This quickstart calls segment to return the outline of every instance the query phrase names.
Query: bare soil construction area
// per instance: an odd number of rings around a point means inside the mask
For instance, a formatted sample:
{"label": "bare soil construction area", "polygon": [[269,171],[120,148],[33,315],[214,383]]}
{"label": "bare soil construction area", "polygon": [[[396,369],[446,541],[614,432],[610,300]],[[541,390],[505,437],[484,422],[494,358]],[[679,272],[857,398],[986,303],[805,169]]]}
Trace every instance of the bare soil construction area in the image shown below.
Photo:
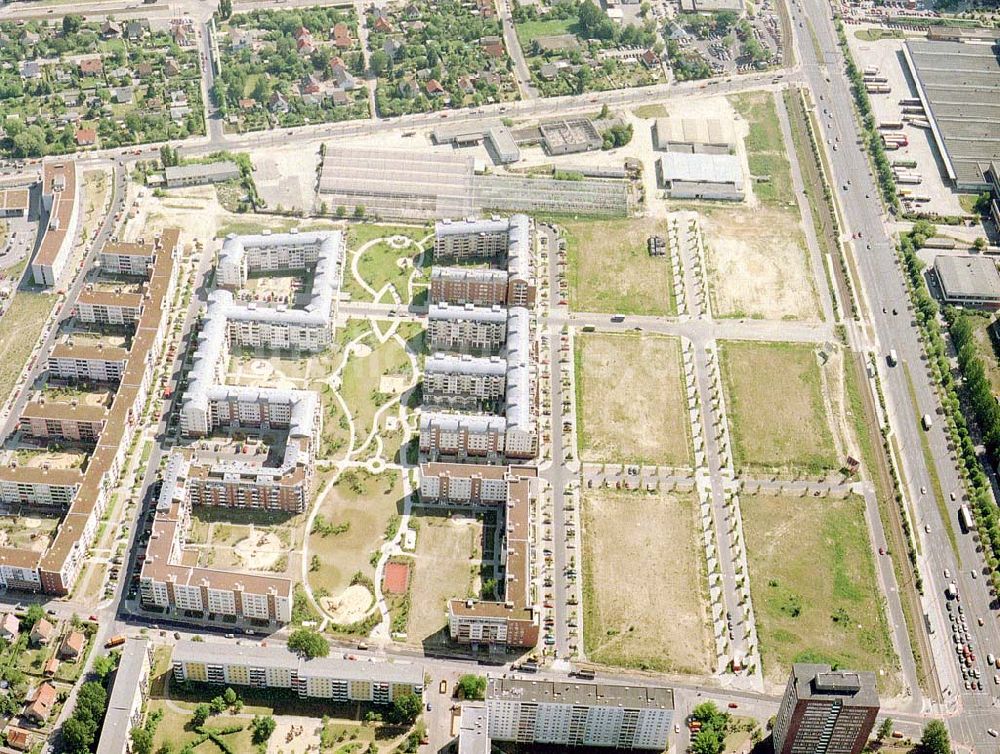
{"label": "bare soil construction area", "polygon": [[805,247],[805,241],[795,215],[780,209],[761,206],[754,208],[701,208],[701,220],[704,233],[713,310],[717,316],[768,319],[819,319],[820,312],[816,288]]}
{"label": "bare soil construction area", "polygon": [[[665,493],[628,492],[603,489],[588,491],[583,500],[585,640],[588,658],[597,663],[661,671],[701,674],[711,672],[709,617],[705,592],[707,588],[703,554],[698,542],[697,504],[694,496]],[[637,573],[635,555],[642,553],[642,574]]]}
{"label": "bare soil construction area", "polygon": [[576,341],[576,358],[578,402],[578,434],[581,458],[586,461],[644,463],[680,466],[692,464],[692,455],[686,398],[681,373],[681,347],[679,339],[666,337],[602,334],[581,334]]}

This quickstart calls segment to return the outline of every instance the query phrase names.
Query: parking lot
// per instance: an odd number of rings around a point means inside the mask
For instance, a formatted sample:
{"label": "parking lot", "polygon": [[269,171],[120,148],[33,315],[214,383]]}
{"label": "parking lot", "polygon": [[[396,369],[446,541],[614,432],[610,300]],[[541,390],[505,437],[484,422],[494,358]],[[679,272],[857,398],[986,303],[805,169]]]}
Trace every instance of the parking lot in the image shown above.
{"label": "parking lot", "polygon": [[[904,119],[900,100],[918,97],[901,51],[906,39],[883,39],[877,42],[866,42],[857,38],[856,32],[877,27],[862,25],[846,26],[847,36],[855,62],[860,69],[876,67],[880,76],[887,77],[891,92],[887,94],[871,94],[870,98],[877,123],[899,122]],[[909,145],[886,153],[890,161],[916,161],[915,171],[922,176],[922,182],[914,185],[898,185],[902,189],[910,189],[916,194],[928,197],[929,201],[920,204],[918,211],[943,215],[959,215],[964,214],[957,195],[945,182],[945,174],[939,151],[929,130],[905,123],[901,131],[908,137]]]}

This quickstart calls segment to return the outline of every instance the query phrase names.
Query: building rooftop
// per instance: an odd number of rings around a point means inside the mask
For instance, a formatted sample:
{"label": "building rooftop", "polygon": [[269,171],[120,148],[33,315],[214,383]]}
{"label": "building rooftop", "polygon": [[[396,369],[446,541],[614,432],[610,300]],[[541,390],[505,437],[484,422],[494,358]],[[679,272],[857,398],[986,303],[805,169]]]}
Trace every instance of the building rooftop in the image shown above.
{"label": "building rooftop", "polygon": [[734,155],[671,152],[660,158],[663,181],[679,181],[697,183],[729,183],[742,186],[743,174],[739,158]]}
{"label": "building rooftop", "polygon": [[636,709],[653,709],[672,710],[674,706],[673,692],[670,688],[617,685],[598,683],[574,683],[490,677],[488,683],[487,700],[509,700],[542,704],[561,704],[618,707]]}
{"label": "building rooftop", "polygon": [[115,672],[112,688],[96,754],[120,754],[127,750],[127,746],[133,705],[136,695],[141,693],[140,688],[148,660],[149,644],[148,639],[128,639],[122,649],[118,667]]}
{"label": "building rooftop", "polygon": [[0,191],[0,210],[17,210],[27,212],[29,205],[29,191],[26,189],[9,189]]}
{"label": "building rooftop", "polygon": [[489,376],[501,376],[507,373],[507,361],[499,357],[486,357],[478,358],[466,355],[453,355],[441,353],[437,353],[425,361],[425,374],[471,374]]}
{"label": "building rooftop", "polygon": [[714,118],[693,118],[669,117],[656,119],[655,124],[658,146],[662,146],[665,142],[672,142],[692,144],[704,144],[727,145],[731,146],[735,144],[735,136],[730,122]]}
{"label": "building rooftop", "polygon": [[467,703],[462,705],[458,741],[458,754],[490,754],[491,748],[491,742],[489,736],[486,705],[482,703]]}
{"label": "building rooftop", "polygon": [[849,706],[879,707],[879,699],[876,688],[875,674],[870,672],[842,671],[833,671],[829,665],[801,663],[794,663],[792,673],[798,699],[831,700],[836,698],[839,703]]}
{"label": "building rooftop", "polygon": [[63,241],[69,231],[77,197],[77,177],[75,160],[70,159],[45,161],[43,166],[42,181],[42,194],[54,197],[46,229],[34,261],[43,265],[53,265],[62,248]]}
{"label": "building rooftop", "polygon": [[994,260],[988,257],[977,256],[940,255],[935,258],[934,266],[946,297],[993,299],[1000,299],[1000,273]]}
{"label": "building rooftop", "polygon": [[506,308],[498,305],[491,307],[476,307],[471,304],[461,305],[450,305],[446,303],[434,303],[428,309],[428,320],[468,321],[502,323],[506,323],[508,316]]}
{"label": "building rooftop", "polygon": [[199,178],[203,177],[210,178],[227,178],[235,174],[239,175],[239,169],[235,162],[229,161],[217,161],[219,162],[203,163],[167,167],[164,172],[166,181],[182,180],[191,177]]}

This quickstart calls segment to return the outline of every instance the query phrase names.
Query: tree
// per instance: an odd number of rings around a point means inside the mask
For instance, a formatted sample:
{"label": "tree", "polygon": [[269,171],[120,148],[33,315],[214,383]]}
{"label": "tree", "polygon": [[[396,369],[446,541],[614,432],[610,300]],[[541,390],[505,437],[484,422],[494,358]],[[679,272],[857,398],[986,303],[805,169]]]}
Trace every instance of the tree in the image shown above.
{"label": "tree", "polygon": [[329,654],[329,645],[325,638],[318,632],[308,629],[301,628],[295,631],[290,635],[287,644],[288,648],[301,654],[308,658],[325,657]]}
{"label": "tree", "polygon": [[95,658],[93,667],[93,671],[98,678],[104,681],[116,667],[117,663],[116,657],[112,655],[102,655]]}
{"label": "tree", "polygon": [[238,695],[231,687],[227,687],[223,694],[223,699],[226,705],[231,707],[235,704],[238,699]]}
{"label": "tree", "polygon": [[233,9],[232,0],[220,0],[218,11],[220,17],[224,20],[229,18],[232,14]]}
{"label": "tree", "polygon": [[337,218],[343,218],[346,216],[347,212],[346,206],[342,205],[338,205],[335,213]]}
{"label": "tree", "polygon": [[199,704],[195,709],[192,715],[192,727],[196,729],[201,727],[211,715],[211,709],[208,704]]}
{"label": "tree", "polygon": [[41,606],[33,603],[27,610],[21,621],[21,630],[30,631],[38,621],[44,618],[44,611]]}
{"label": "tree", "polygon": [[96,727],[88,721],[72,716],[63,723],[61,732],[64,749],[69,752],[88,752],[94,740]]}
{"label": "tree", "polygon": [[940,720],[931,720],[924,728],[919,746],[919,750],[924,754],[949,754],[950,750],[950,743],[948,731],[944,723]]}
{"label": "tree", "polygon": [[76,32],[80,29],[82,22],[82,17],[75,14],[69,14],[63,17],[62,25],[63,33],[66,35],[72,34]]}
{"label": "tree", "polygon": [[893,720],[890,718],[885,718],[880,725],[877,731],[876,738],[879,742],[881,742],[890,737],[893,729]]}
{"label": "tree", "polygon": [[986,249],[987,245],[987,240],[983,237],[977,237],[974,242],[973,247],[978,251],[982,251]]}
{"label": "tree", "polygon": [[376,76],[381,75],[388,67],[390,62],[388,54],[384,50],[378,49],[371,52],[369,59],[369,66],[372,72]]}
{"label": "tree", "polygon": [[704,728],[692,737],[690,747],[692,754],[720,754],[724,749],[724,739],[718,732],[711,728],[707,729]]}
{"label": "tree", "polygon": [[152,754],[153,750],[153,735],[146,727],[136,727],[132,729],[130,736],[132,740],[132,750],[133,754]]}
{"label": "tree", "polygon": [[461,698],[469,700],[480,700],[485,699],[485,694],[487,685],[487,681],[485,676],[473,674],[467,674],[460,677],[457,683],[457,695]]}
{"label": "tree", "polygon": [[354,213],[355,219],[360,219],[364,218],[365,214],[365,209],[364,205],[359,204],[355,206]]}
{"label": "tree", "polygon": [[422,707],[421,699],[418,695],[410,693],[399,696],[394,700],[389,717],[390,721],[400,725],[409,725],[413,723],[420,714]]}
{"label": "tree", "polygon": [[264,743],[269,739],[276,727],[276,721],[271,715],[266,716],[254,716],[251,722],[252,736],[252,740],[254,744],[260,744]]}

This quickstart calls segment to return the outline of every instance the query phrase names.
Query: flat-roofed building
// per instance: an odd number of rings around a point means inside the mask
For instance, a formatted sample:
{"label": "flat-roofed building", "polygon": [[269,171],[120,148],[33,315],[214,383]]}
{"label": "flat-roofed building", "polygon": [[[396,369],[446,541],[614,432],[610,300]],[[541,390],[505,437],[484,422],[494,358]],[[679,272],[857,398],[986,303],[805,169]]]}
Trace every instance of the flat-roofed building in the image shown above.
{"label": "flat-roofed building", "polygon": [[173,188],[206,184],[226,181],[239,178],[240,170],[236,163],[227,160],[209,163],[199,163],[187,165],[166,167],[164,174],[164,178],[167,188]]}
{"label": "flat-roofed building", "polygon": [[461,713],[458,736],[458,747],[457,754],[490,754],[492,749],[489,735],[486,703],[472,703],[466,702],[461,707]]}
{"label": "flat-roofed building", "polygon": [[115,292],[91,289],[82,291],[78,296],[75,307],[75,315],[83,322],[95,324],[121,326],[130,326],[138,322],[142,311],[143,297],[140,293],[120,292]]}
{"label": "flat-roofed building", "polygon": [[83,479],[83,473],[78,469],[68,469],[34,466],[18,465],[0,467],[0,502],[9,505],[17,504],[68,507],[79,489]]}
{"label": "flat-roofed building", "polygon": [[731,123],[720,119],[707,118],[666,117],[656,119],[653,127],[654,145],[656,149],[673,152],[716,154],[730,154],[735,150],[736,139]]}
{"label": "flat-roofed building", "polygon": [[89,443],[96,442],[108,421],[109,410],[105,407],[52,401],[46,402],[33,401],[27,404],[19,419],[19,430],[26,436],[37,439],[61,439]]}
{"label": "flat-roofed building", "polygon": [[674,716],[673,690],[667,688],[596,683],[547,681],[491,677],[488,681],[486,704],[490,739],[520,743],[650,750],[661,751],[666,749]]}
{"label": "flat-roofed building", "polygon": [[28,216],[30,193],[28,189],[9,189],[0,191],[0,218],[23,218]]}
{"label": "flat-roofed building", "polygon": [[98,745],[95,754],[129,754],[133,751],[131,735],[132,729],[142,721],[143,709],[149,694],[151,671],[150,641],[143,639],[127,639],[121,650],[118,666],[113,675],[111,691]]}
{"label": "flat-roofed building", "polygon": [[470,268],[433,266],[431,273],[431,280],[429,298],[431,304],[446,304],[462,306],[470,304],[475,307],[491,307],[497,305],[506,305],[508,301],[508,272],[498,269]]}
{"label": "flat-roofed building", "polygon": [[859,754],[866,746],[880,707],[874,672],[834,671],[827,665],[794,663],[773,728],[774,754]]}
{"label": "flat-roofed building", "polygon": [[72,381],[90,381],[108,383],[120,382],[124,374],[128,358],[128,351],[123,348],[99,345],[95,346],[69,343],[59,343],[54,346],[47,361],[47,370],[51,376]]}
{"label": "flat-roofed building", "polygon": [[423,401],[429,407],[456,410],[479,410],[504,399],[506,391],[507,361],[501,357],[475,358],[467,355],[455,356],[439,353],[426,360],[423,378]]}
{"label": "flat-roofed building", "polygon": [[387,705],[405,695],[423,696],[425,668],[417,663],[386,661],[360,662],[334,657],[303,658],[281,646],[225,645],[184,640],[175,645],[172,656],[173,675],[175,680],[224,685],[294,690],[300,697],[327,699],[340,702],[362,702]]}
{"label": "flat-roofed building", "polygon": [[98,253],[98,263],[102,271],[108,274],[147,277],[152,264],[155,253],[155,248],[152,244],[115,242],[105,244]]}
{"label": "flat-roofed building", "polygon": [[474,351],[486,352],[499,350],[506,341],[508,316],[506,309],[497,305],[488,308],[475,306],[468,304],[461,306],[439,303],[430,305],[428,312],[428,339],[432,350],[469,352]]}
{"label": "flat-roofed building", "polygon": [[39,248],[31,265],[33,279],[36,285],[51,287],[56,286],[66,268],[74,246],[79,218],[78,207],[78,181],[75,160],[60,158],[48,160],[43,164],[42,179],[42,208],[47,214],[47,221]]}
{"label": "flat-roofed building", "polygon": [[984,256],[938,255],[934,261],[934,269],[939,281],[944,300],[951,304],[990,308],[1000,308],[1000,273],[994,260]]}
{"label": "flat-roofed building", "polygon": [[700,199],[742,201],[745,196],[745,182],[739,157],[727,154],[714,154],[671,152],[656,160],[658,182],[666,191],[668,197],[676,199]]}
{"label": "flat-roofed building", "polygon": [[430,460],[445,458],[460,460],[471,458],[496,462],[503,457],[507,421],[501,416],[493,416],[440,412],[423,412],[420,417],[419,430],[419,450]]}

